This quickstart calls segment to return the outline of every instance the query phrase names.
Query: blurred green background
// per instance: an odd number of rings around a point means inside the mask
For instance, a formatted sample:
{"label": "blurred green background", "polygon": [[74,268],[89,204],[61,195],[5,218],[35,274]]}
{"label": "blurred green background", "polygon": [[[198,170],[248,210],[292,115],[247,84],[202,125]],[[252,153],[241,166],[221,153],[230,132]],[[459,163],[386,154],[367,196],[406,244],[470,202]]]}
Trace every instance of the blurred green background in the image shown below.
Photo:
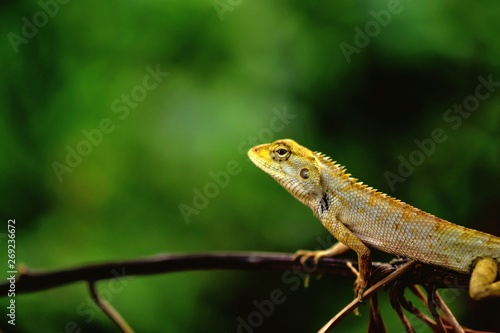
{"label": "blurred green background", "polygon": [[[33,269],[54,269],[81,264],[134,258],[162,253],[221,251],[285,251],[317,248],[329,235],[309,210],[248,161],[245,151],[254,144],[289,137],[312,149],[327,153],[367,184],[450,221],[500,235],[499,191],[500,181],[500,51],[498,2],[370,1],[313,2],[293,1],[66,1],[44,0],[1,3],[0,175],[2,220],[16,218],[17,261]],[[220,271],[183,273],[128,279],[121,290],[110,293],[107,281],[100,288],[137,332],[313,332],[351,300],[353,278],[326,277],[293,291],[277,272]],[[16,332],[117,332],[107,318],[93,309],[84,284],[76,284],[48,291],[17,296]],[[478,329],[500,331],[498,316],[499,301],[471,302],[464,291],[448,292],[450,306],[462,324]],[[247,321],[257,302],[267,300],[276,288],[287,298],[255,328],[239,328],[238,317]],[[340,327],[340,331],[365,332],[369,317],[366,305],[358,318],[350,315]],[[403,331],[383,293],[380,297],[389,332]],[[229,169],[233,172],[223,186],[213,186],[215,176]],[[447,138],[444,142],[430,143],[436,128]],[[196,201],[196,192],[208,191],[211,199]],[[404,162],[413,164],[411,172],[401,177]],[[3,314],[0,325],[6,332],[12,330]],[[0,243],[6,252],[6,225]],[[390,256],[375,254],[375,260],[390,260]],[[417,323],[418,333],[427,331]]]}

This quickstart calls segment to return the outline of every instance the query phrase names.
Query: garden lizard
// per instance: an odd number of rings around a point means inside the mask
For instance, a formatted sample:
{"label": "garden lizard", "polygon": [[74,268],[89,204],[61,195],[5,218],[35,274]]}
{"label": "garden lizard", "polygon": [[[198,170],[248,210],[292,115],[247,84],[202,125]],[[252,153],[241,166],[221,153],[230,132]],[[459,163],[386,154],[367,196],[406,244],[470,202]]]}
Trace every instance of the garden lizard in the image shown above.
{"label": "garden lizard", "polygon": [[355,284],[355,293],[360,301],[370,273],[371,264],[370,247],[384,252],[471,275],[469,290],[470,297],[477,300],[487,298],[500,297],[500,281],[496,281],[500,265],[500,238],[486,233],[454,224],[423,211],[365,185],[347,173],[345,168],[320,152],[314,152],[289,139],[282,139],[269,144],[258,145],[248,150],[248,155],[254,164],[272,177],[301,202],[310,207],[323,225],[339,242],[329,249],[317,251],[298,250],[295,255],[303,260],[312,257],[317,262],[320,258],[337,255],[351,249],[357,253],[359,270]]}

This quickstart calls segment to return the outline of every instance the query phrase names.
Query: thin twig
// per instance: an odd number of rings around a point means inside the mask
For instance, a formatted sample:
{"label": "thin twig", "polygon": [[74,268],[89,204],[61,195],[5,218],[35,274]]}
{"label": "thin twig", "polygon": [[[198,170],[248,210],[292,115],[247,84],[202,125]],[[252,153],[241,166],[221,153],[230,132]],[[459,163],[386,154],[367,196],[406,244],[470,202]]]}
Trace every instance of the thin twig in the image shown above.
{"label": "thin twig", "polygon": [[[370,298],[370,316],[367,333],[377,333],[381,332],[383,333],[387,331],[380,312],[378,305],[378,294],[374,293]],[[395,267],[391,265],[385,265],[387,266],[380,267],[376,269],[371,273],[368,281],[368,285],[372,285],[378,281],[383,279],[395,271]],[[358,313],[354,312],[356,315]],[[395,281],[396,284],[398,281]]]}
{"label": "thin twig", "polygon": [[436,304],[436,296],[437,292],[435,287],[433,286],[429,286],[427,287],[428,293],[428,308],[433,316],[437,326],[436,327],[436,332],[439,333],[446,333],[441,317],[437,311]]}
{"label": "thin twig", "polygon": [[[418,319],[428,326],[434,333],[438,331],[437,323],[428,316],[422,312],[417,308],[408,300],[404,296],[404,294],[400,294],[398,299],[403,308],[410,312],[412,314]],[[428,307],[427,297],[415,286],[410,286],[409,288],[423,303],[426,308]]]}
{"label": "thin twig", "polygon": [[100,297],[97,291],[95,281],[88,281],[88,285],[91,296],[94,301],[103,311],[120,329],[124,333],[134,333],[134,331],[128,324],[122,316],[114,308],[110,303]]}
{"label": "thin twig", "polygon": [[396,281],[390,291],[390,301],[391,305],[400,319],[407,333],[416,333],[411,324],[409,320],[405,314],[401,306],[399,299],[402,297],[404,298],[404,290],[406,286],[402,285],[399,281]]}
{"label": "thin twig", "polygon": [[435,301],[436,305],[440,308],[444,315],[448,323],[453,329],[455,333],[465,333],[463,329],[457,320],[443,300],[442,298],[436,290],[435,295]]}
{"label": "thin twig", "polygon": [[[386,284],[391,282],[398,278],[410,269],[415,265],[415,261],[409,261],[400,267],[392,273],[379,281],[363,293],[363,299],[367,299],[369,297],[375,292]],[[343,309],[338,313],[326,324],[317,332],[320,333],[324,333],[333,328],[337,324],[346,316],[356,308],[362,304],[357,298],[352,301]]]}
{"label": "thin twig", "polygon": [[[400,303],[410,312],[423,322],[430,327],[433,332],[437,332],[438,330],[437,324],[430,318],[411,305],[411,303],[404,298],[404,295],[399,295],[401,296]],[[427,308],[427,297],[421,290],[417,285],[413,285],[409,287],[409,288],[419,299]],[[473,333],[494,333],[489,331],[479,331],[460,326],[458,332]],[[439,294],[437,292],[437,296],[442,300],[443,305],[447,307]],[[450,322],[449,326],[447,323],[446,327],[452,329],[452,325]]]}
{"label": "thin twig", "polygon": [[376,293],[370,297],[370,318],[367,332],[370,333],[386,333],[387,331],[382,318],[378,304],[378,294]]}

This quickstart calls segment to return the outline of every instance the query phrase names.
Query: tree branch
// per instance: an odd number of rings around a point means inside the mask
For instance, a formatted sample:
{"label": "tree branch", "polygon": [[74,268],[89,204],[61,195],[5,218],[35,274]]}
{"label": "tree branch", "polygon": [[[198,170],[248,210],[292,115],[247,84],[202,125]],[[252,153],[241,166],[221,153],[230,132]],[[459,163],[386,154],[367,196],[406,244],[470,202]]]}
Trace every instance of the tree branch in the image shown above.
{"label": "tree branch", "polygon": [[[77,282],[87,282],[92,298],[122,332],[129,333],[134,331],[113,307],[99,296],[95,286],[96,282],[102,280],[122,278],[129,276],[136,276],[200,270],[252,270],[301,271],[307,274],[321,274],[353,276],[356,264],[346,259],[334,258],[322,258],[318,264],[310,259],[303,264],[296,260],[294,254],[274,253],[243,252],[239,253],[165,254],[138,259],[85,265],[56,270],[32,271],[25,266],[19,267],[15,289],[17,294],[36,292],[58,287]],[[443,269],[410,261],[406,259],[398,259],[388,263],[372,263],[373,273],[369,281],[369,287],[363,297],[370,297],[387,285],[391,288],[391,303],[398,314],[408,332],[414,332],[400,307],[409,308],[411,313],[418,312],[404,297],[404,290],[408,287],[412,290],[416,290],[414,285],[422,285],[432,292],[428,302],[428,309],[434,310],[435,322],[424,317],[418,317],[437,331],[444,331],[442,318],[435,309],[437,304],[444,312],[444,319],[455,328],[461,327],[444,303],[434,291],[439,288],[467,288],[469,284],[469,276]],[[371,331],[379,331],[385,328],[379,312],[377,298],[370,298],[371,309],[370,322]],[[356,309],[360,303],[356,299],[322,328],[321,332],[326,332],[348,314]],[[0,284],[0,295],[6,298],[11,282]],[[406,274],[410,269],[412,274]],[[437,296],[438,302],[433,301]],[[478,332],[471,330],[466,332]]]}
{"label": "tree branch", "polygon": [[[346,265],[349,260],[337,258],[323,258],[316,266],[311,259],[307,261],[305,267],[293,259],[293,254],[279,253],[243,252],[239,253],[211,253],[189,254],[164,254],[145,258],[85,265],[56,270],[32,271],[24,266],[20,268],[16,283],[16,294],[35,292],[58,287],[77,282],[84,282],[120,278],[128,276],[136,276],[200,270],[275,270],[279,271],[294,270],[300,270],[309,274],[313,273],[335,275],[352,276],[351,269]],[[432,285],[438,288],[467,288],[469,283],[469,276],[427,265],[417,264],[411,273],[403,276],[406,284],[421,284]],[[6,297],[10,284],[3,282],[0,286],[0,295]],[[373,263],[373,267],[377,268],[389,264]]]}

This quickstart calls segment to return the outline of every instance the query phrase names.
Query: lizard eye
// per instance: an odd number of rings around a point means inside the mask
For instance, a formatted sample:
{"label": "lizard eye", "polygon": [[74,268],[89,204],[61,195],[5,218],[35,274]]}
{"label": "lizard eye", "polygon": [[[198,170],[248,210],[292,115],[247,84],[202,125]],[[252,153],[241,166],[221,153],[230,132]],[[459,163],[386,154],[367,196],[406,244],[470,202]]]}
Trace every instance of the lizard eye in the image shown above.
{"label": "lizard eye", "polygon": [[304,179],[308,179],[309,177],[309,170],[306,168],[304,168],[300,170],[300,177]]}
{"label": "lizard eye", "polygon": [[286,155],[288,151],[284,148],[279,148],[276,150],[276,154],[277,153],[279,157],[285,157],[285,155]]}
{"label": "lizard eye", "polygon": [[291,153],[289,149],[287,147],[283,146],[277,146],[273,151],[273,159],[285,160],[289,157]]}

